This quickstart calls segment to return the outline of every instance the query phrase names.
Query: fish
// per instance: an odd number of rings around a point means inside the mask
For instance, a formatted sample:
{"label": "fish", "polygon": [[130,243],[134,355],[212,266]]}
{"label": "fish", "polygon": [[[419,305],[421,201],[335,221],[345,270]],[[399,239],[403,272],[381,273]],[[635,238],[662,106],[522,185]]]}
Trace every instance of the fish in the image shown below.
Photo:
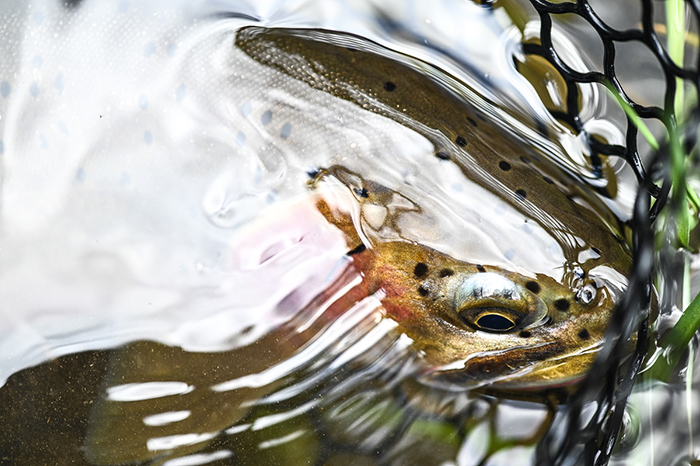
{"label": "fish", "polygon": [[[262,218],[309,219],[329,225],[342,239],[346,251],[326,288],[305,305],[291,310],[294,318],[256,341],[219,353],[191,353],[154,342],[135,342],[116,352],[108,368],[102,395],[92,409],[84,450],[91,463],[103,465],[152,461],[156,464],[201,450],[225,432],[256,429],[247,417],[251,406],[289,381],[267,378],[269,370],[308,350],[323,331],[360,304],[369,302],[384,320],[393,322],[392,338],[407,337],[417,370],[409,374],[426,387],[461,392],[482,387],[507,391],[536,391],[571,385],[583,378],[603,343],[608,322],[624,290],[632,258],[622,225],[594,190],[490,118],[483,107],[475,105],[468,88],[442,70],[426,62],[391,51],[367,39],[333,31],[248,27],[238,30],[232,44],[247,80],[255,85],[257,73],[276,84],[275,93],[304,88],[304,98],[314,98],[330,109],[342,105],[360,119],[373,114],[425,139],[430,151],[417,163],[460,182],[468,192],[453,191],[443,200],[420,199],[421,181],[391,183],[370,168],[387,163],[378,159],[364,167],[350,157],[309,172],[304,194],[294,207],[259,213]],[[150,382],[169,384],[179,380],[178,394],[131,400],[120,396],[136,386],[148,391]],[[457,219],[448,233],[442,233],[436,212],[454,214],[467,204],[480,222]],[[298,94],[279,104],[296,115],[295,128],[311,117]],[[273,145],[280,151],[306,133],[284,126]],[[163,413],[186,413],[186,418],[177,422],[144,425],[142,421]],[[257,129],[264,139],[272,134],[272,113],[265,112]],[[462,248],[472,234],[482,247]],[[265,233],[253,229],[249,236],[261,241]],[[500,217],[490,209],[506,209],[508,215]],[[503,240],[488,242],[503,232]],[[399,174],[402,167],[386,167]],[[507,222],[517,217],[517,225]]]}
{"label": "fish", "polygon": [[[396,322],[400,331],[412,339],[414,349],[419,352],[426,365],[420,379],[430,385],[455,390],[464,390],[486,385],[495,389],[532,391],[569,385],[583,378],[602,344],[619,292],[614,286],[608,288],[599,281],[581,279],[575,289],[544,274],[523,274],[492,265],[463,261],[419,243],[409,241],[363,242],[357,232],[351,213],[330,205],[327,200],[319,200],[317,207],[329,221],[346,235],[352,261],[349,267],[364,279],[347,294],[354,302],[379,293],[385,315]],[[321,183],[335,171],[345,172],[343,168],[336,167],[318,175],[314,183]]]}
{"label": "fish", "polygon": [[[435,367],[451,367],[435,373],[433,379],[454,383],[489,379],[491,384],[510,388],[541,387],[565,384],[582,379],[601,345],[612,312],[624,289],[624,280],[631,267],[631,252],[614,215],[592,191],[490,120],[459,93],[455,80],[430,64],[405,56],[388,58],[380,46],[365,39],[328,31],[277,29],[246,27],[236,34],[236,46],[258,62],[318,90],[395,121],[419,133],[433,144],[435,158],[455,164],[466,178],[493,193],[545,230],[561,248],[564,257],[556,274],[512,272],[500,265],[456,260],[415,240],[379,241],[354,233],[372,227],[360,221],[352,225],[325,209],[329,220],[346,233],[350,247],[365,249],[352,257],[354,266],[366,278],[363,294],[384,290],[383,307]],[[386,187],[375,189],[359,175],[340,166],[324,171],[321,177],[336,177],[362,206],[387,204],[372,198],[402,195]]]}

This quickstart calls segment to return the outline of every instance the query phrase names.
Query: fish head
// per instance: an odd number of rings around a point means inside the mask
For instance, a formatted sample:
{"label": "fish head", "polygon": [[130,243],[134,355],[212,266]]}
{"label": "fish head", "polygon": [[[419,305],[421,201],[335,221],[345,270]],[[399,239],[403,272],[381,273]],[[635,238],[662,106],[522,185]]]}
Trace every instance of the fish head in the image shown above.
{"label": "fish head", "polygon": [[384,294],[382,302],[388,317],[395,320],[402,332],[411,338],[426,365],[420,379],[431,385],[461,389],[484,385],[512,389],[538,389],[572,384],[584,377],[603,343],[606,330],[620,292],[616,287],[595,279],[581,279],[573,288],[543,274],[531,276],[493,266],[461,262],[439,252],[414,243],[390,242],[376,246],[371,265],[366,263],[367,277],[374,277],[375,287]]}

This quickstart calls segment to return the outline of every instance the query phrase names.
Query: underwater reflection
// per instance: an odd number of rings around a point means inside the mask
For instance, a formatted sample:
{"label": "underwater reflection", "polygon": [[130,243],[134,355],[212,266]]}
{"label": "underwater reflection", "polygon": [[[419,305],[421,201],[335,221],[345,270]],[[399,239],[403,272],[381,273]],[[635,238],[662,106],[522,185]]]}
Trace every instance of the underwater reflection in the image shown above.
{"label": "underwater reflection", "polygon": [[276,356],[256,345],[239,352],[191,353],[157,343],[137,342],[121,349],[72,354],[13,375],[0,391],[0,411],[5,421],[0,429],[0,450],[17,465],[43,464],[106,465],[129,464],[241,464],[369,464],[436,465],[458,461],[462,464],[475,464],[500,455],[517,459],[516,464],[530,464],[533,447],[549,427],[561,398],[553,394],[536,396],[528,401],[513,401],[474,392],[448,392],[402,380],[395,367],[405,360],[386,344],[371,349],[366,357],[317,378],[317,371],[327,363],[320,358],[291,377],[285,377],[263,386],[247,386],[219,392],[210,388],[231,376],[247,373],[242,354],[253,351],[262,365]]}

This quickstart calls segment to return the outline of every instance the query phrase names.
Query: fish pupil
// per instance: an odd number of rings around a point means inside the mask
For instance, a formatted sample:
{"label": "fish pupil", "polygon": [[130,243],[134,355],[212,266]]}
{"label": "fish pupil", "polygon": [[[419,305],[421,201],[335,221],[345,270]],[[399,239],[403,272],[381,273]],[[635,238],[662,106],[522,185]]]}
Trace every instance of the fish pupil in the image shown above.
{"label": "fish pupil", "polygon": [[516,325],[513,321],[499,314],[485,314],[479,318],[476,322],[477,325],[480,329],[489,331],[498,332],[504,332],[511,329]]}

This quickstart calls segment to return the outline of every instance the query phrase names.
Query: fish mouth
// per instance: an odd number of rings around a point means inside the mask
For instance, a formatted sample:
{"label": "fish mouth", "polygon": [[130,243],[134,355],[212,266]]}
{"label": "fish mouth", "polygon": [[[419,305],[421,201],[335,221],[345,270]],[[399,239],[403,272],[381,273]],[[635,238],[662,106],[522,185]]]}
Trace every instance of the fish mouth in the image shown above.
{"label": "fish mouth", "polygon": [[[595,354],[581,353],[567,354],[565,345],[560,341],[552,340],[530,345],[524,345],[500,350],[479,352],[464,359],[447,364],[428,368],[417,377],[423,385],[454,391],[468,390],[486,386],[496,389],[525,390],[535,391],[546,388],[562,387],[576,383],[585,377],[587,370]],[[582,370],[571,370],[572,364],[579,366]],[[580,363],[582,357],[585,363]]]}
{"label": "fish mouth", "polygon": [[574,385],[584,380],[587,374],[574,374],[568,377],[551,380],[532,380],[537,373],[537,369],[530,367],[526,367],[515,371],[502,374],[486,374],[465,368],[458,370],[451,370],[447,371],[441,370],[430,371],[418,377],[418,382],[427,387],[455,392],[460,392],[482,388],[486,388],[516,392],[528,392],[532,393],[548,389],[557,389]]}
{"label": "fish mouth", "polygon": [[518,331],[540,325],[547,320],[547,307],[543,300],[524,286],[502,275],[490,272],[473,275],[464,280],[457,289],[454,296],[454,309],[459,320],[475,330],[493,333],[506,333]]}

